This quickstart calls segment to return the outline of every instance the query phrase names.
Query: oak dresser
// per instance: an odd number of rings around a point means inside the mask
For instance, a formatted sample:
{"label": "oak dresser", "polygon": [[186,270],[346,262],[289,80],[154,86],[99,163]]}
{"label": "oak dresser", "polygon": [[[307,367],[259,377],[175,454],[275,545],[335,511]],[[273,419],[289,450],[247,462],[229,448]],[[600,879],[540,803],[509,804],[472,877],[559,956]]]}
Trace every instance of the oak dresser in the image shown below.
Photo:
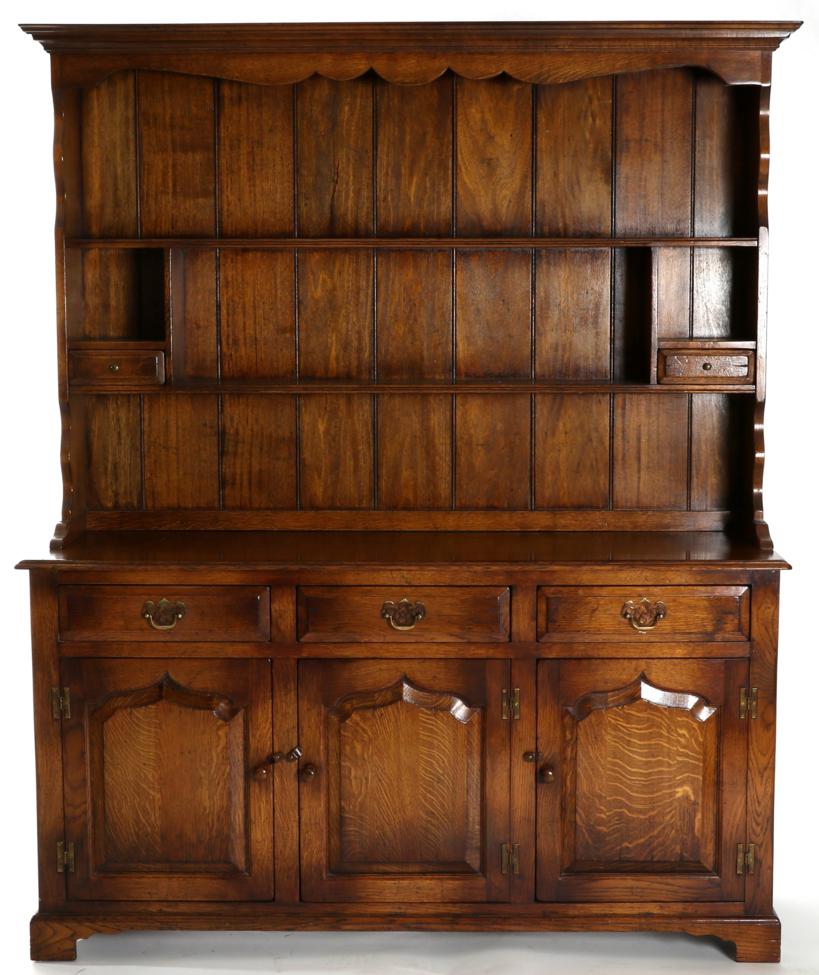
{"label": "oak dresser", "polygon": [[772,52],[798,23],[616,23],[24,26],[51,54],[55,120],[57,317],[64,501],[50,556],[20,563],[31,576],[41,906],[31,924],[33,959],[74,959],[78,938],[132,929],[654,930],[716,936],[735,945],[738,961],[777,961],[781,930],[771,902],[776,653],[779,570],[761,505],[766,317],[768,114]]}

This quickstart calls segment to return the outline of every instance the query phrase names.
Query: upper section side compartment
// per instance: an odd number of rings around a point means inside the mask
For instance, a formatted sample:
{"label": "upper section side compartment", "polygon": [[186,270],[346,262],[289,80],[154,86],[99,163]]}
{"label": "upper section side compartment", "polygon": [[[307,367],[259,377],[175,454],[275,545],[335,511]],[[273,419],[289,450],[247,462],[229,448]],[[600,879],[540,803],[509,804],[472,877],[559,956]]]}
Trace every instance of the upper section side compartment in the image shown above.
{"label": "upper section side compartment", "polygon": [[215,66],[220,77],[260,83],[295,83],[316,72],[343,81],[372,70],[388,81],[409,84],[428,82],[450,69],[466,78],[485,78],[505,72],[519,80],[538,83],[568,81],[610,73],[689,64],[707,68],[731,84],[766,83],[766,57],[800,24],[796,22],[682,22],[672,23],[573,23],[261,25],[257,24],[205,25],[20,25],[56,57],[60,85],[87,85],[122,67],[212,74]]}

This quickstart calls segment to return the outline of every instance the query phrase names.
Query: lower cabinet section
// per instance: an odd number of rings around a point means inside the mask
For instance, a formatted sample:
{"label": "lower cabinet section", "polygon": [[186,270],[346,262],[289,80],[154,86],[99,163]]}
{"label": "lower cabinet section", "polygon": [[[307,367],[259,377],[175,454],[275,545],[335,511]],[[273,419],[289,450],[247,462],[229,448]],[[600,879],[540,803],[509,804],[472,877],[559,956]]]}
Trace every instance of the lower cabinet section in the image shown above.
{"label": "lower cabinet section", "polygon": [[[738,707],[749,669],[745,659],[541,660],[530,665],[531,686],[512,687],[509,659],[314,659],[290,662],[297,691],[278,699],[270,660],[156,658],[140,659],[64,659],[61,672],[71,709],[62,724],[66,837],[74,861],[66,872],[68,900],[230,901],[274,899],[274,802],[298,849],[301,901],[320,903],[468,903],[509,901],[523,851],[534,852],[535,886],[527,898],[548,902],[698,902],[743,900],[745,872],[737,867],[737,848],[745,842],[747,724]],[[293,727],[297,712],[298,743],[275,742],[275,724]],[[535,812],[523,828],[513,809],[529,805]],[[516,724],[537,731],[521,750]]]}
{"label": "lower cabinet section", "polygon": [[202,659],[75,659],[62,661],[62,678],[69,695],[70,717],[63,719],[63,750],[66,835],[73,848],[73,863],[65,871],[68,899],[185,901],[269,899],[273,897],[273,777],[248,774],[272,751],[271,664],[266,660]]}
{"label": "lower cabinet section", "polygon": [[537,898],[544,901],[691,901],[742,900],[745,877],[736,870],[736,850],[745,835],[746,758],[746,721],[739,717],[740,691],[748,675],[746,660],[613,660],[539,661],[538,676],[537,863]]}
{"label": "lower cabinet section", "polygon": [[510,747],[509,720],[503,718],[502,699],[511,674],[508,660],[366,660],[362,661],[305,661],[299,665],[299,728],[304,757],[310,764],[302,768],[300,790],[302,898],[309,901],[503,901],[509,899],[509,874],[501,856],[502,845],[509,842],[509,779]]}

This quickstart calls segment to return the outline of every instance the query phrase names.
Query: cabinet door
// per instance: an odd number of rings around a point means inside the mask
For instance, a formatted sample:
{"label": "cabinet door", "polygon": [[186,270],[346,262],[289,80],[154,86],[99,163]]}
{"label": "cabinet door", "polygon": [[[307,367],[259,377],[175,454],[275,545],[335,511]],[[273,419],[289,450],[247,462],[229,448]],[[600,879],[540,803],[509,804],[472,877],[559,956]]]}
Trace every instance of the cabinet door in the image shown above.
{"label": "cabinet door", "polygon": [[501,901],[509,898],[509,877],[502,871],[501,846],[509,840],[509,721],[502,717],[502,695],[510,670],[506,661],[402,660],[302,661],[299,671],[299,714],[302,757],[300,791],[302,896],[309,901]]}
{"label": "cabinet door", "polygon": [[248,771],[268,758],[272,741],[271,665],[266,660],[74,659],[63,661],[62,677],[71,694],[71,718],[64,721],[64,775],[66,838],[75,844],[75,871],[66,874],[69,898],[144,900],[270,899],[273,895],[272,775],[257,781]]}
{"label": "cabinet door", "polygon": [[736,872],[736,845],[745,841],[746,723],[738,715],[739,690],[748,674],[746,660],[583,660],[579,661],[541,661],[538,666],[538,749],[542,755],[537,775],[537,897],[544,901],[606,901],[742,900],[745,881]]}

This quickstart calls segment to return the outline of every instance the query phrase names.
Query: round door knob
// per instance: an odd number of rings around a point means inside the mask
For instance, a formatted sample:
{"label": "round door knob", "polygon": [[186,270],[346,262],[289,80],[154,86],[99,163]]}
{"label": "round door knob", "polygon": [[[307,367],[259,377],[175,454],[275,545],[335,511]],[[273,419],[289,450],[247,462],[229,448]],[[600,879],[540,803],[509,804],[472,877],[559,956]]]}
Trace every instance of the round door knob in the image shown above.
{"label": "round door knob", "polygon": [[312,764],[307,764],[302,768],[300,773],[303,780],[308,781],[312,779],[318,775],[318,768]]}
{"label": "round door knob", "polygon": [[551,766],[545,765],[538,771],[538,780],[542,783],[551,783],[555,781],[555,774],[554,770]]}

